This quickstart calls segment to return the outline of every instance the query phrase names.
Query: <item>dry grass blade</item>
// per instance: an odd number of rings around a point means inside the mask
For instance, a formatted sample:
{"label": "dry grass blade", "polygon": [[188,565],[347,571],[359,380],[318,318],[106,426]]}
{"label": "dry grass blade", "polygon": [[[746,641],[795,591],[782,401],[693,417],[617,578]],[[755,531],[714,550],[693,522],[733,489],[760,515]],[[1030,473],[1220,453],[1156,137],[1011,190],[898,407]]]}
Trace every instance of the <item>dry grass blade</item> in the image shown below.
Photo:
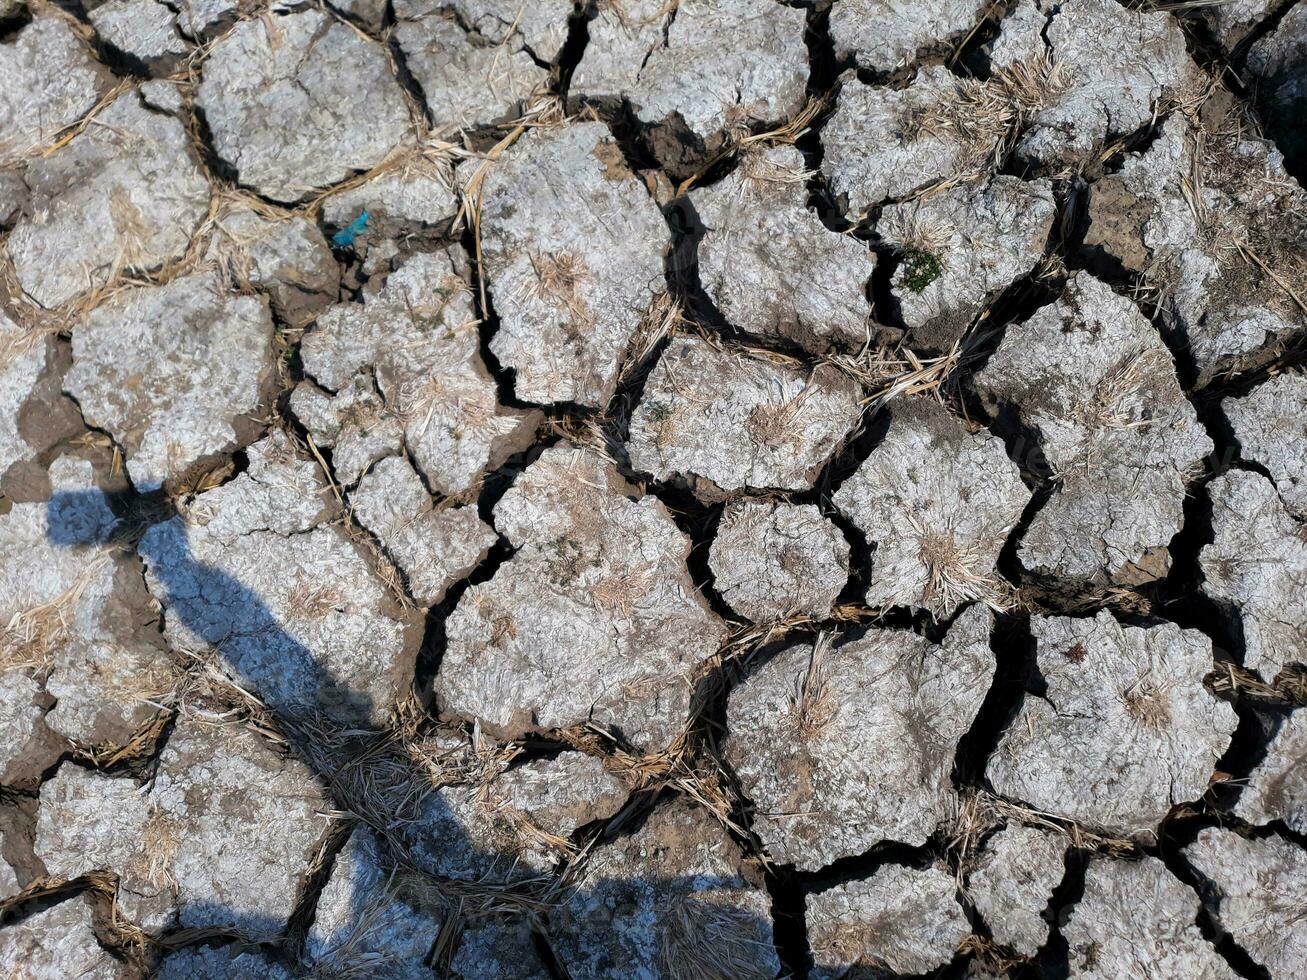
{"label": "dry grass blade", "polygon": [[1009,822],[1015,822],[1052,831],[1066,837],[1070,846],[1078,849],[1100,851],[1115,856],[1138,854],[1139,845],[1131,839],[1098,832],[1062,817],[1008,801],[983,790],[963,797],[948,846],[959,856],[959,869],[968,867],[979,845],[990,829]]}
{"label": "dry grass blade", "polygon": [[105,769],[124,764],[142,763],[152,758],[159,746],[159,740],[174,716],[172,710],[163,710],[165,698],[161,698],[158,706],[162,709],[139,726],[122,744],[110,742],[76,746],[74,756],[87,762],[96,768]]}
{"label": "dry grass blade", "polygon": [[1215,693],[1236,695],[1272,705],[1307,705],[1307,672],[1288,671],[1269,685],[1242,666],[1231,662],[1221,662],[1216,670],[1206,678],[1206,683]]}
{"label": "dry grass blade", "polygon": [[742,980],[749,977],[760,980],[758,947],[770,948],[770,943],[764,943],[751,913],[711,899],[699,899],[691,895],[674,897],[669,907],[662,908],[659,919],[658,958],[664,975],[689,980]]}
{"label": "dry grass blade", "polygon": [[[724,147],[710,157],[698,171],[681,182],[676,189],[677,197],[684,194],[723,160],[743,151],[746,159],[761,160],[761,155],[747,152],[752,148],[793,144],[806,133],[813,123],[827,108],[826,99],[809,99],[802,109],[781,126],[759,133],[750,133],[748,127],[752,120],[746,113],[727,121],[730,137]],[[779,179],[785,182],[805,182],[813,173],[809,171],[794,171],[773,169],[772,179]],[[769,168],[756,162],[751,166],[758,166],[764,171]],[[761,172],[757,179],[767,179]]]}
{"label": "dry grass blade", "polygon": [[947,379],[963,361],[963,349],[960,342],[956,342],[948,353],[936,357],[922,359],[909,348],[864,350],[855,355],[829,355],[825,361],[854,378],[870,392],[867,402],[876,406],[894,398],[927,393],[938,394]]}
{"label": "dry grass blade", "polygon": [[987,80],[958,79],[951,97],[944,98],[910,114],[903,127],[905,138],[911,140],[937,136],[958,142],[964,150],[963,171],[976,174],[996,167],[1005,159],[1024,125],[1068,87],[1070,80],[1064,66],[1047,56],[998,68]]}
{"label": "dry grass blade", "polygon": [[1088,428],[1096,430],[1146,428],[1152,421],[1140,411],[1139,400],[1151,392],[1159,375],[1170,370],[1170,360],[1166,353],[1156,348],[1145,348],[1122,357],[1095,385],[1087,397],[1076,406],[1075,419]]}
{"label": "dry grass blade", "polygon": [[996,612],[1008,611],[1014,605],[1014,595],[1011,586],[999,577],[978,570],[990,564],[977,550],[959,545],[955,532],[949,529],[928,529],[913,516],[908,516],[908,522],[918,540],[919,555],[928,572],[928,581],[918,601],[937,615],[971,602],[980,601]]}
{"label": "dry grass blade", "polygon": [[1266,275],[1282,290],[1287,294],[1303,313],[1307,313],[1307,304],[1292,285],[1263,260],[1261,256],[1244,240],[1236,242],[1236,246],[1241,256],[1254,265]]}
{"label": "dry grass blade", "polygon": [[803,678],[793,704],[796,729],[801,739],[812,739],[833,719],[837,707],[833,700],[828,678],[828,663],[834,640],[833,634],[823,632],[814,640],[808,668]]}
{"label": "dry grass blade", "polygon": [[102,553],[95,556],[82,568],[73,584],[49,600],[14,611],[0,629],[0,670],[6,671],[31,668],[42,669],[49,666],[54,654],[72,635],[69,618],[91,584],[104,573],[111,559],[108,554]]}

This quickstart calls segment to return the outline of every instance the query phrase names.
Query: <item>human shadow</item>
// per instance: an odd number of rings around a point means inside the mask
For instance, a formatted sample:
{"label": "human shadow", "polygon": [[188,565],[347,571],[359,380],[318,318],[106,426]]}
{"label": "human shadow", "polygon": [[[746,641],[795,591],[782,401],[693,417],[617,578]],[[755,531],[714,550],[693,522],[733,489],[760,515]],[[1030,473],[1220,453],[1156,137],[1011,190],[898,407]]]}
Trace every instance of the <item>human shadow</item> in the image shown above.
{"label": "human shadow", "polygon": [[[371,697],[343,682],[282,624],[257,592],[218,567],[197,560],[192,553],[185,519],[160,492],[144,497],[130,491],[75,490],[55,492],[47,506],[47,540],[59,547],[82,551],[117,546],[136,550],[149,572],[151,589],[164,611],[216,657],[216,667],[269,708],[296,757],[309,766],[325,797],[337,811],[345,807],[333,791],[333,773],[320,763],[321,755],[301,742],[302,722],[312,719],[317,729],[365,734],[371,711]],[[259,939],[283,935],[289,923],[233,909],[190,903],[182,923],[189,927],[226,929]],[[106,508],[115,518],[106,521]]]}
{"label": "human shadow", "polygon": [[[342,681],[288,631],[258,593],[223,570],[194,558],[185,519],[161,493],[145,497],[131,492],[57,491],[47,505],[48,540],[59,547],[81,550],[117,545],[134,548],[148,567],[153,589],[165,612],[216,654],[222,667],[238,684],[262,701],[291,736],[291,752],[310,768],[325,797],[339,810],[349,812],[351,800],[337,798],[337,770],[312,746],[296,743],[301,721],[311,715],[319,735],[357,741],[385,733],[367,727],[371,700]],[[717,889],[739,888],[742,881],[703,874],[677,878],[590,878],[568,892],[567,907],[586,910],[590,928],[622,937],[641,929],[653,931],[649,913],[657,913],[658,896],[682,893],[682,901],[710,908],[694,896]],[[440,839],[439,849],[466,867],[446,866],[428,874],[459,885],[510,886],[524,877],[511,851],[488,851],[467,833],[460,818],[436,792],[422,802],[421,828]],[[356,874],[346,883],[348,912],[341,916],[339,893],[334,898],[333,934],[319,934],[315,940],[322,955],[355,942],[358,927],[381,916],[383,928],[396,924],[395,906],[377,906],[385,884],[366,874]],[[275,942],[291,932],[288,921],[216,904],[188,902],[182,925]],[[548,945],[536,943],[544,976],[630,977],[630,966],[605,954],[564,965],[554,962]],[[431,943],[418,963],[388,964],[381,958],[372,961],[367,976],[395,978],[432,976],[441,916],[432,912]],[[771,943],[772,920],[740,912],[733,926],[749,936],[749,944]],[[157,977],[188,977],[200,969],[186,947],[161,960]],[[289,978],[311,974],[315,966],[309,954],[288,952],[283,946],[271,952]],[[244,965],[233,958],[230,976],[260,976],[258,962]],[[493,970],[449,975],[466,977],[515,975]],[[657,949],[657,936],[641,936],[634,945]],[[720,929],[700,912],[684,918]],[[685,938],[691,955],[700,955],[697,936]],[[370,828],[361,820],[349,835],[367,834]],[[731,971],[740,976],[767,976],[771,973]],[[661,970],[656,975],[675,976],[682,972]],[[116,519],[105,519],[106,504]]]}

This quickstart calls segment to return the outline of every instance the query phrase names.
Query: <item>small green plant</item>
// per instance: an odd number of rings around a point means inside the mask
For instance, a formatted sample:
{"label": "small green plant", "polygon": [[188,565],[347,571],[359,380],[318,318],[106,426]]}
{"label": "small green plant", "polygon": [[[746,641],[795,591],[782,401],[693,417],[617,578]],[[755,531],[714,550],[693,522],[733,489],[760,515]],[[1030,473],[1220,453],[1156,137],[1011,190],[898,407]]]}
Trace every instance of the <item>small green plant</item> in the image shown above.
{"label": "small green plant", "polygon": [[672,410],[670,406],[662,403],[655,402],[650,404],[647,411],[650,420],[656,424],[660,424],[665,422],[671,418]]}
{"label": "small green plant", "polygon": [[903,255],[902,264],[903,284],[914,293],[920,293],[942,274],[942,262],[939,256],[921,249],[909,249]]}

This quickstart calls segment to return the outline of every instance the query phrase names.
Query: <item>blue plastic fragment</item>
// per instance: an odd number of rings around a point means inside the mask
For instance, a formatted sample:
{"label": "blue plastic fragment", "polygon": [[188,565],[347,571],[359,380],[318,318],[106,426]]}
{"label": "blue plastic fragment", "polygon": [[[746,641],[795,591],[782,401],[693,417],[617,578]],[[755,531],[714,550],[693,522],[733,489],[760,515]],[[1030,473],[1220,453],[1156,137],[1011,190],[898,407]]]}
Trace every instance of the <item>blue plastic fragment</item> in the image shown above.
{"label": "blue plastic fragment", "polygon": [[342,247],[352,246],[357,236],[365,231],[370,217],[368,211],[364,210],[349,225],[341,229],[334,234],[332,240],[333,244]]}

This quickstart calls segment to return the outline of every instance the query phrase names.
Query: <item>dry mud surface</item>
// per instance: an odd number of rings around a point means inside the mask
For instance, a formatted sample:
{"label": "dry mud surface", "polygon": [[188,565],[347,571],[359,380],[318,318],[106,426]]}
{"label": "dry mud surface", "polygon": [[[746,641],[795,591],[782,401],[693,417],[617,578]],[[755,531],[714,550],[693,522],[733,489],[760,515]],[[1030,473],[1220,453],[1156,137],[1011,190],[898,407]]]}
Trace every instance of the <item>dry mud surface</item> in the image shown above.
{"label": "dry mud surface", "polygon": [[1307,0],[335,0],[0,0],[0,977],[555,980],[922,977],[1299,978],[1307,971],[1307,102]]}

